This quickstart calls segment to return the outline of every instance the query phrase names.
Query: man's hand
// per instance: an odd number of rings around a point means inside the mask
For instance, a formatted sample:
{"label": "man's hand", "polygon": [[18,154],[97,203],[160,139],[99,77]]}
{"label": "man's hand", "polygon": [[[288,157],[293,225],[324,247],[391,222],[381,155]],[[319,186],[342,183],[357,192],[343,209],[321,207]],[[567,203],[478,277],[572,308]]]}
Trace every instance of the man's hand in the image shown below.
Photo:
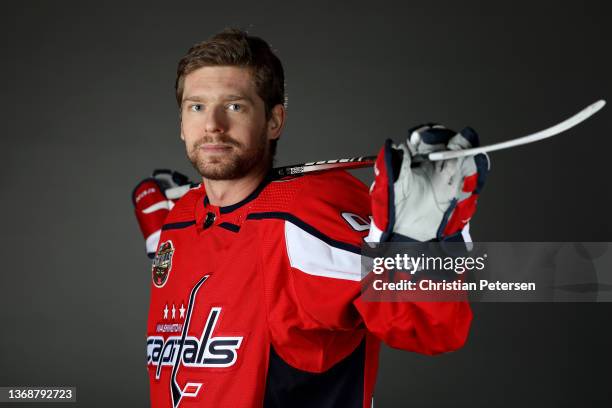
{"label": "man's hand", "polygon": [[474,130],[468,127],[458,133],[439,125],[429,124],[412,129],[407,141],[399,145],[393,145],[391,140],[387,140],[378,155],[375,167],[375,180],[371,188],[371,195],[373,219],[368,240],[372,242],[399,241],[462,240],[460,236],[475,212],[477,199],[483,187],[490,165],[488,157],[484,154],[436,162],[426,161],[415,163],[415,157],[441,150],[457,150],[480,146],[478,136]]}
{"label": "man's hand", "polygon": [[133,191],[132,196],[136,217],[145,240],[147,254],[151,259],[154,255],[158,244],[162,226],[166,217],[176,201],[181,197],[192,187],[193,183],[184,175],[176,171],[164,170],[155,170],[152,176],[140,182]]}

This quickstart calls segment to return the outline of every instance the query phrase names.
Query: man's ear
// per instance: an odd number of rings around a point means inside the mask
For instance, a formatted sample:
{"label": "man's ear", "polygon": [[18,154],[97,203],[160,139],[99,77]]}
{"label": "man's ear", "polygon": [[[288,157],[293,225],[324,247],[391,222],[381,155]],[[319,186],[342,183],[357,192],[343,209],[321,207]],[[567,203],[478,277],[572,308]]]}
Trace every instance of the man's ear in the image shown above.
{"label": "man's ear", "polygon": [[271,116],[268,122],[267,131],[268,139],[271,140],[280,138],[285,121],[286,116],[286,112],[285,108],[283,104],[277,104],[272,108],[271,112]]}

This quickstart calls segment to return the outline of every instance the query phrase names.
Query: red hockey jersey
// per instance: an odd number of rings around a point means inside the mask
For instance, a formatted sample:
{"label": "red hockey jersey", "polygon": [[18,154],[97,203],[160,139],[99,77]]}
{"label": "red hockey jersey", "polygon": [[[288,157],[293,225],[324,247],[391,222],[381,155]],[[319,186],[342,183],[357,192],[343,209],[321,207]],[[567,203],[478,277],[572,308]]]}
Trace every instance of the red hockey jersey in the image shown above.
{"label": "red hockey jersey", "polygon": [[370,206],[367,187],[346,172],[332,171],[319,174],[273,180],[269,177],[247,198],[233,206],[215,207],[208,202],[203,186],[192,189],[177,203],[166,220],[152,267],[152,284],[147,339],[147,362],[150,379],[151,402],[153,407],[370,407],[377,369],[380,339],[392,346],[421,353],[434,354],[459,348],[466,340],[472,314],[467,303],[394,303],[366,302],[360,299],[360,247],[368,230]]}

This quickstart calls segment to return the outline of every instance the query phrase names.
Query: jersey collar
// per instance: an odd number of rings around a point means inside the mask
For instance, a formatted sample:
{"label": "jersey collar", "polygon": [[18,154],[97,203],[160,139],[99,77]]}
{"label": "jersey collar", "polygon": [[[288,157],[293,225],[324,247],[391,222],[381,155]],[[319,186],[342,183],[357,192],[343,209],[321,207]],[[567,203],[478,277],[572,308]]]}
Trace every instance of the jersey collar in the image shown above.
{"label": "jersey collar", "polygon": [[[196,222],[199,229],[204,229],[203,226],[206,221],[207,217],[210,218],[209,213],[213,213],[215,220],[211,226],[230,220],[235,223],[245,218],[241,216],[244,211],[238,211],[244,208],[248,208],[247,204],[256,199],[269,183],[276,178],[273,172],[271,170],[255,189],[245,198],[239,202],[228,206],[216,206],[211,204],[204,190],[204,196],[202,200],[196,207]],[[202,188],[204,189],[204,185],[202,182]]]}

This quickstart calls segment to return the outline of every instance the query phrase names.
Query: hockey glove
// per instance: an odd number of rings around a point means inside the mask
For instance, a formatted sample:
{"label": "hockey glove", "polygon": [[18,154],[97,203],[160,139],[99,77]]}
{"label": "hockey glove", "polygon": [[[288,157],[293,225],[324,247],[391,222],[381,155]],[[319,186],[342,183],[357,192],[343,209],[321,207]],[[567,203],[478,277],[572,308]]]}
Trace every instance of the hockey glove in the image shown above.
{"label": "hockey glove", "polygon": [[156,251],[164,221],[177,200],[181,197],[192,187],[193,183],[184,175],[176,171],[164,170],[155,170],[152,176],[140,182],[133,191],[132,196],[136,217],[145,240],[146,250],[148,256],[152,258]]}
{"label": "hockey glove", "polygon": [[458,133],[439,125],[427,124],[412,129],[407,142],[395,146],[391,140],[387,140],[378,155],[375,167],[375,180],[370,190],[373,216],[368,242],[453,240],[462,241],[461,232],[466,228],[475,211],[477,200],[482,189],[490,166],[488,156],[484,154],[442,161],[432,162],[427,160],[416,162],[419,156],[441,150],[457,150],[480,146],[478,136],[474,130],[468,127]]}

